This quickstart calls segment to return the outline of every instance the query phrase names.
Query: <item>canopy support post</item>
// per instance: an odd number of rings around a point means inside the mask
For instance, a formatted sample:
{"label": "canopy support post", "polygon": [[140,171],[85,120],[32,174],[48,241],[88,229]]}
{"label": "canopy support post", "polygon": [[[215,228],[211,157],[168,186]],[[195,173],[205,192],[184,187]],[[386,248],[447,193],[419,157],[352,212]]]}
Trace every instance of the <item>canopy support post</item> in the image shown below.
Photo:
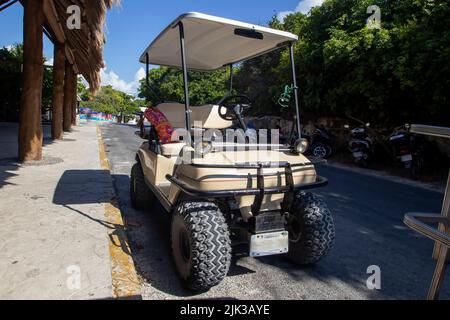
{"label": "canopy support post", "polygon": [[233,88],[233,84],[234,72],[233,64],[230,64],[230,71],[229,88],[229,94],[232,95]]}
{"label": "canopy support post", "polygon": [[146,53],[146,84],[148,88],[150,86],[149,71],[149,55],[150,54]]}
{"label": "canopy support post", "polygon": [[[192,127],[191,118],[191,112],[189,98],[189,87],[188,72],[186,60],[185,36],[184,31],[184,26],[182,22],[179,23],[180,42],[181,52],[182,66],[184,85],[185,104],[186,122],[186,128],[189,138],[191,134]],[[190,144],[193,143],[191,137],[190,140]]]}
{"label": "canopy support post", "polygon": [[294,91],[295,104],[296,112],[297,124],[298,138],[301,139],[301,135],[302,131],[301,129],[300,108],[298,95],[298,91],[296,73],[295,63],[294,52],[294,46],[293,42],[290,46],[290,56],[292,68],[292,75],[293,79]]}
{"label": "canopy support post", "polygon": [[43,76],[44,71],[43,64],[43,38],[44,16],[43,5],[42,1],[26,1],[24,4],[24,48],[23,57],[24,61],[23,70],[23,84],[22,88],[20,113],[19,134],[19,161],[38,161],[42,159],[42,152],[43,136],[41,118],[41,107]]}
{"label": "canopy support post", "polygon": [[59,44],[54,44],[54,58],[53,81],[53,86],[52,113],[52,140],[63,140],[63,114],[64,92],[64,85],[65,63],[65,54],[64,47]]}

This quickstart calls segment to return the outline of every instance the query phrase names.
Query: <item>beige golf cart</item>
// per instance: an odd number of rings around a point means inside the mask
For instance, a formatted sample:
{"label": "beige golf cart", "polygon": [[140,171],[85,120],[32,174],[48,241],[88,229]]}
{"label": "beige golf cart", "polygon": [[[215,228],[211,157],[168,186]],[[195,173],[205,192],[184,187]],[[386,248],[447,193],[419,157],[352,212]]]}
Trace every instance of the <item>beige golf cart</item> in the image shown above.
{"label": "beige golf cart", "polygon": [[[183,139],[167,144],[161,144],[155,129],[151,128],[149,134],[141,135],[147,140],[138,151],[131,175],[131,197],[134,207],[141,210],[148,209],[152,202],[159,201],[168,213],[172,214],[171,243],[175,265],[183,284],[190,290],[205,291],[220,283],[229,272],[233,245],[247,243],[250,257],[258,257],[283,254],[296,263],[303,265],[314,264],[327,254],[333,244],[335,232],[331,214],[323,200],[305,190],[325,186],[328,180],[316,174],[315,162],[302,155],[307,147],[305,140],[301,139],[287,146],[272,142],[249,142],[256,134],[250,135],[243,116],[243,111],[251,107],[250,99],[242,95],[232,95],[232,71],[230,82],[230,94],[214,104],[192,107],[189,102],[188,70],[212,71],[238,63],[278,49],[289,48],[291,55],[293,84],[297,117],[297,131],[301,132],[293,47],[298,37],[290,33],[198,13],[188,13],[179,17],[163,31],[145,51],[139,60],[147,65],[147,84],[149,84],[149,64],[179,68],[183,71],[185,99],[184,103],[164,102],[157,105],[158,110],[162,112]],[[239,132],[230,140],[220,142],[219,136],[229,136],[230,132]],[[237,126],[240,130],[230,130]]]}

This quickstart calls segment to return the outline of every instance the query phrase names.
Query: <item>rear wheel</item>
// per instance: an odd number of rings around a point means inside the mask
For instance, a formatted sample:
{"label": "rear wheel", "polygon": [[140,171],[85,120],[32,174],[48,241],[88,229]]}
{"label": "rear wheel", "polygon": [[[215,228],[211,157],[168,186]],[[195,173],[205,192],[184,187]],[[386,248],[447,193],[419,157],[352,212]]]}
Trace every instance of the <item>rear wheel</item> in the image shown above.
{"label": "rear wheel", "polygon": [[140,163],[136,163],[132,168],[131,174],[130,185],[131,199],[132,205],[135,209],[140,210],[145,210],[149,209],[151,204],[154,199],[154,196],[151,191],[146,184],[144,174]]}
{"label": "rear wheel", "polygon": [[288,223],[289,237],[289,249],[288,258],[295,263],[302,265],[308,265],[316,263],[328,254],[334,243],[335,235],[335,231],[334,222],[330,211],[324,201],[314,194],[301,192],[297,196],[290,214],[290,218]]}
{"label": "rear wheel", "polygon": [[229,270],[231,261],[231,245],[228,226],[222,213],[215,204],[206,202],[193,202],[181,204],[177,207],[173,216],[171,232],[171,243],[173,256],[177,271],[184,286],[191,291],[204,292],[217,285],[225,278]]}

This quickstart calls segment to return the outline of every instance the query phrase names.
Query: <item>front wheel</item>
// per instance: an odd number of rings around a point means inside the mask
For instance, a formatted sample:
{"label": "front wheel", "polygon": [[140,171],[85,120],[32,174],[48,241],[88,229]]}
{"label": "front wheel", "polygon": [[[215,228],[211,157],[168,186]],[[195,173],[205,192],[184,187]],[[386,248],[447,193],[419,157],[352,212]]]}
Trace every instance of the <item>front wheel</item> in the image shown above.
{"label": "front wheel", "polygon": [[215,204],[206,202],[190,202],[179,205],[176,209],[173,216],[171,231],[171,240],[172,252],[177,271],[184,286],[188,289],[197,292],[204,292],[217,285],[225,278],[229,270],[231,261],[231,244],[228,226],[222,213]]}
{"label": "front wheel", "polygon": [[310,265],[316,263],[328,254],[334,243],[335,237],[335,228],[333,219],[330,211],[324,201],[314,194],[301,192],[297,196],[290,214],[290,218],[288,222],[289,238],[289,249],[288,258],[295,263],[302,265]]}

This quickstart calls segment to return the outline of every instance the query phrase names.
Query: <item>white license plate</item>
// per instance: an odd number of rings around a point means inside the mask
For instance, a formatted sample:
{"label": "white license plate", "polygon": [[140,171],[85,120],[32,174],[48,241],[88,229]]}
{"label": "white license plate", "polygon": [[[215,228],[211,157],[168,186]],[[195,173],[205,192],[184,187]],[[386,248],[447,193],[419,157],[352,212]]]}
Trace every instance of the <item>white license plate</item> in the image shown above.
{"label": "white license plate", "polygon": [[259,257],[275,255],[283,254],[288,253],[289,249],[289,235],[287,231],[281,231],[283,232],[278,232],[263,234],[254,235],[251,237],[250,248],[250,257]]}
{"label": "white license plate", "polygon": [[354,152],[353,154],[354,158],[359,159],[359,158],[363,158],[364,154],[363,152]]}
{"label": "white license plate", "polygon": [[401,161],[404,162],[408,162],[413,160],[412,155],[405,155],[401,157]]}

